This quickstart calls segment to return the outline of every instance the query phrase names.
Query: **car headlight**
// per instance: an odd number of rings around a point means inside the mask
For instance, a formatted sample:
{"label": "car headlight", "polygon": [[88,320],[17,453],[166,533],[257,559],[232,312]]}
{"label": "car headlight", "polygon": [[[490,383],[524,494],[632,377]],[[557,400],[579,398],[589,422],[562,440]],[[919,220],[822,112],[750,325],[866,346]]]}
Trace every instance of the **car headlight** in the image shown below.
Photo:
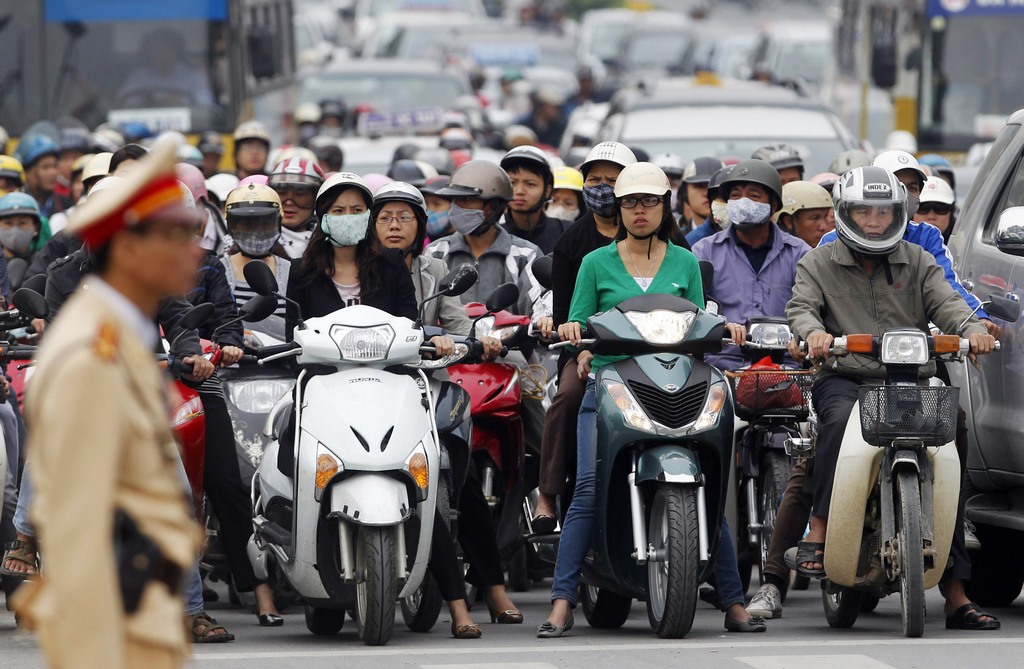
{"label": "car headlight", "polygon": [[424,444],[421,441],[413,452],[405,462],[405,467],[408,472],[415,482],[420,492],[420,500],[426,499],[428,487],[430,482],[429,478],[429,462]]}
{"label": "car headlight", "polygon": [[516,325],[503,327],[495,329],[494,325],[495,321],[495,316],[487,316],[480,319],[476,322],[476,337],[479,338],[487,336],[503,341],[508,339],[515,335],[520,326]]}
{"label": "car headlight", "polygon": [[645,341],[652,344],[672,344],[681,342],[687,337],[696,319],[696,312],[676,312],[663,309],[647,312],[631,311],[623,313],[626,318],[640,334]]}
{"label": "car headlight", "polygon": [[231,381],[226,384],[230,403],[242,412],[252,414],[268,414],[282,396],[291,391],[294,385],[294,379],[253,379],[255,380]]}
{"label": "car headlight", "polygon": [[316,469],[314,485],[314,496],[317,501],[321,500],[325,488],[338,473],[344,470],[343,462],[327,449],[322,443],[318,443],[317,450]]}
{"label": "car headlight", "polygon": [[929,351],[927,337],[925,333],[917,331],[899,332],[885,333],[882,338],[880,359],[883,364],[923,365],[929,360]]}
{"label": "car headlight", "polygon": [[339,348],[343,360],[371,362],[386,359],[391,346],[395,338],[395,333],[390,325],[384,324],[379,326],[359,328],[337,325],[331,327],[329,335]]}
{"label": "car headlight", "polygon": [[415,368],[429,370],[443,368],[456,363],[468,355],[469,349],[468,345],[461,343],[455,343],[455,352],[451,355],[436,359],[424,359],[412,363],[408,363],[404,366]]}
{"label": "car headlight", "polygon": [[703,407],[700,414],[697,419],[693,424],[690,431],[693,432],[702,431],[715,426],[718,422],[721,413],[724,407],[727,395],[724,383],[716,383],[710,387]]}
{"label": "car headlight", "polygon": [[748,333],[750,342],[763,348],[785,348],[789,343],[792,337],[789,326],[785,324],[767,323],[756,323],[751,325]]}
{"label": "car headlight", "polygon": [[654,424],[647,416],[643,409],[624,383],[608,380],[604,380],[605,392],[611,397],[626,423],[636,429],[654,433],[656,429]]}

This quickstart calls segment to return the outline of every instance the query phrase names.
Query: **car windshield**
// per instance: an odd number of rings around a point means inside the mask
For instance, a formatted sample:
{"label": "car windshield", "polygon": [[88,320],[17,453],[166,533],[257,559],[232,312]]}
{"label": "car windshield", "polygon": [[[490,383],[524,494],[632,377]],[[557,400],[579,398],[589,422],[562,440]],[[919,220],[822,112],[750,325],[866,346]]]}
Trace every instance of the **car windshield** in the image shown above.
{"label": "car windshield", "polygon": [[604,61],[617,60],[622,32],[622,25],[617,21],[600,22],[594,26],[589,47],[590,53]]}
{"label": "car windshield", "polygon": [[824,42],[781,43],[776,59],[772,67],[772,75],[776,81],[798,81],[802,80],[814,84],[819,83],[823,78],[825,64],[830,57],[829,44]]}
{"label": "car windshield", "polygon": [[444,11],[458,11],[477,15],[479,4],[477,0],[373,0],[366,3],[368,7],[368,15],[373,16],[379,16],[398,11],[429,11],[433,10]]}
{"label": "car windshield", "polygon": [[682,65],[693,41],[686,33],[679,31],[671,32],[639,32],[632,36],[627,48],[625,60],[629,69],[654,68],[674,68]]}
{"label": "car windshield", "polygon": [[456,98],[469,92],[468,88],[452,76],[405,73],[339,73],[308,76],[302,83],[301,102],[319,102],[323,100],[340,99],[348,106],[367,105],[376,111],[397,112],[428,108],[451,108]]}

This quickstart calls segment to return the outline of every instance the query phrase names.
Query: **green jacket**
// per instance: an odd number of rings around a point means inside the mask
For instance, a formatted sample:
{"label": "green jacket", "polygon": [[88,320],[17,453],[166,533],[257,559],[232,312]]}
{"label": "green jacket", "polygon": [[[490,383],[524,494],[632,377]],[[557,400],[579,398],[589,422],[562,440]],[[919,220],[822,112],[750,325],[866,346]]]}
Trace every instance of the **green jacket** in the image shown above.
{"label": "green jacket", "polygon": [[[888,257],[892,275],[891,285],[882,263],[877,263],[870,277],[847,246],[839,241],[812,249],[798,262],[793,296],[785,309],[793,334],[803,341],[812,333],[824,331],[835,336],[858,334],[882,335],[888,328],[911,327],[928,332],[930,321],[944,333],[965,336],[975,333],[985,334],[986,330],[960,295],[953,290],[933,256],[920,246],[902,241]],[[878,361],[865,356],[851,355],[829,358],[822,368],[822,373],[836,373],[858,378],[871,379],[885,378],[884,369]],[[922,370],[921,376],[932,376],[936,370],[933,362]]]}

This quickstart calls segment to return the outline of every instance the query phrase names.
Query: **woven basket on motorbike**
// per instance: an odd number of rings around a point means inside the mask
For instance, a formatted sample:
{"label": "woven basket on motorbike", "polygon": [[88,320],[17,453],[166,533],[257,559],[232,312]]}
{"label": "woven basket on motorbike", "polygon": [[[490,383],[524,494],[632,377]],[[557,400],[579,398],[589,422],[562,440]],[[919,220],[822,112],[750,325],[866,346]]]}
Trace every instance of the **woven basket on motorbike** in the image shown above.
{"label": "woven basket on motorbike", "polygon": [[732,387],[735,412],[738,417],[747,420],[766,415],[782,415],[793,416],[800,421],[806,419],[814,375],[811,371],[784,369],[756,370],[726,371],[725,375]]}
{"label": "woven basket on motorbike", "polygon": [[874,446],[889,447],[896,439],[907,439],[920,440],[926,446],[939,446],[955,441],[960,388],[917,386],[864,386],[859,389],[859,398],[862,435],[866,442]]}

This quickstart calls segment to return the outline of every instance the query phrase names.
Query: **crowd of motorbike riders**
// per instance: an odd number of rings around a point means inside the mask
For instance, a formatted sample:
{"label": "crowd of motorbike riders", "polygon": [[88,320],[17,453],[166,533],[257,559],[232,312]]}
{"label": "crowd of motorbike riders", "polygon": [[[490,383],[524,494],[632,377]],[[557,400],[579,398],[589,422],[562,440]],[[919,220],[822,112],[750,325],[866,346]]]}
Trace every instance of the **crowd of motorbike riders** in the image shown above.
{"label": "crowd of motorbike riders", "polygon": [[[181,145],[177,173],[184,197],[196,211],[194,238],[207,254],[194,290],[183,301],[214,304],[216,314],[200,334],[216,333],[223,368],[242,362],[249,341],[240,323],[222,329],[257,292],[245,281],[246,264],[265,263],[284,294],[308,319],[359,303],[416,319],[418,304],[449,270],[465,262],[475,266],[479,279],[461,298],[443,298],[427,317],[453,335],[470,334],[464,303],[484,301],[501,283],[518,284],[521,299],[509,310],[531,317],[538,340],[581,344],[588,317],[645,293],[671,293],[701,304],[712,295],[736,345],[747,340],[743,324],[753,317],[788,317],[795,338],[806,341],[807,350],[791,345],[789,362],[797,366],[826,359],[836,335],[832,301],[851,269],[890,286],[937,264],[912,316],[855,299],[845,301],[844,326],[869,333],[893,326],[960,323],[975,355],[992,351],[999,329],[959,283],[945,244],[956,222],[952,172],[938,156],[919,159],[905,151],[843,152],[823,174],[806,174],[800,152],[784,144],[765,145],[751,156],[723,161],[711,156],[648,155],[612,141],[596,145],[579,165],[565,165],[553,149],[512,137],[500,164],[472,158],[471,146],[438,151],[399,147],[387,175],[346,173],[340,152],[312,151],[300,145],[275,147],[259,122],[245,122],[234,132],[234,172],[221,172],[224,149],[216,135],[204,135],[198,146]],[[25,336],[35,342],[93,262],[79,240],[62,232],[74,207],[101,189],[117,188],[147,149],[108,130],[100,135],[71,131],[23,135],[12,155],[0,155],[0,285],[7,305],[20,285],[38,285],[49,309]],[[594,531],[595,371],[607,361],[582,346],[565,350],[557,362],[557,390],[545,414],[536,415],[529,447],[539,453],[538,492],[530,521],[534,534],[560,533],[549,616],[538,622],[537,637],[559,637],[572,628],[583,563]],[[798,574],[820,579],[833,471],[847,418],[865,375],[855,367],[825,362],[813,387],[813,402],[820,420],[815,469],[795,468],[781,505],[760,590],[748,601],[726,521],[709,571],[714,590],[708,596],[725,614],[725,629],[738,633],[766,631],[766,620],[780,617],[791,576],[782,554],[798,544]],[[233,429],[214,364],[201,355],[197,339],[186,360],[193,368],[185,380],[198,388],[207,418],[206,494],[219,525],[234,591],[252,594],[259,625],[283,625],[271,586],[257,579],[245,550],[252,528],[249,482],[240,474]],[[22,471],[24,434],[16,394],[5,377],[0,412],[8,454],[3,517],[3,579],[7,593],[45,568],[28,515],[32,497],[31,470]],[[477,478],[469,476],[459,505],[463,520],[471,519],[472,531],[459,534],[470,575],[495,624],[525,622],[507,591],[494,526]],[[963,585],[971,576],[961,503],[952,551],[955,560],[943,583],[947,628],[997,630],[1000,621],[968,600]],[[478,638],[482,631],[470,615],[463,574],[453,551],[435,550],[430,567],[449,607],[455,638]],[[185,585],[186,612],[195,643],[232,641],[235,636],[204,612],[204,599],[214,597],[197,568]],[[551,255],[551,309],[535,308],[545,290],[531,268],[544,255]],[[167,341],[177,338],[181,304],[166,304],[160,319]],[[719,369],[733,371],[746,364],[734,347],[707,358]],[[282,299],[275,314],[284,321],[283,339],[289,340],[299,314]],[[494,360],[503,352],[500,340],[483,336],[484,357]],[[709,261],[715,270],[709,286],[701,283],[698,261]],[[448,335],[432,339],[440,356],[453,351]],[[956,440],[962,464],[967,456],[965,439]]]}

